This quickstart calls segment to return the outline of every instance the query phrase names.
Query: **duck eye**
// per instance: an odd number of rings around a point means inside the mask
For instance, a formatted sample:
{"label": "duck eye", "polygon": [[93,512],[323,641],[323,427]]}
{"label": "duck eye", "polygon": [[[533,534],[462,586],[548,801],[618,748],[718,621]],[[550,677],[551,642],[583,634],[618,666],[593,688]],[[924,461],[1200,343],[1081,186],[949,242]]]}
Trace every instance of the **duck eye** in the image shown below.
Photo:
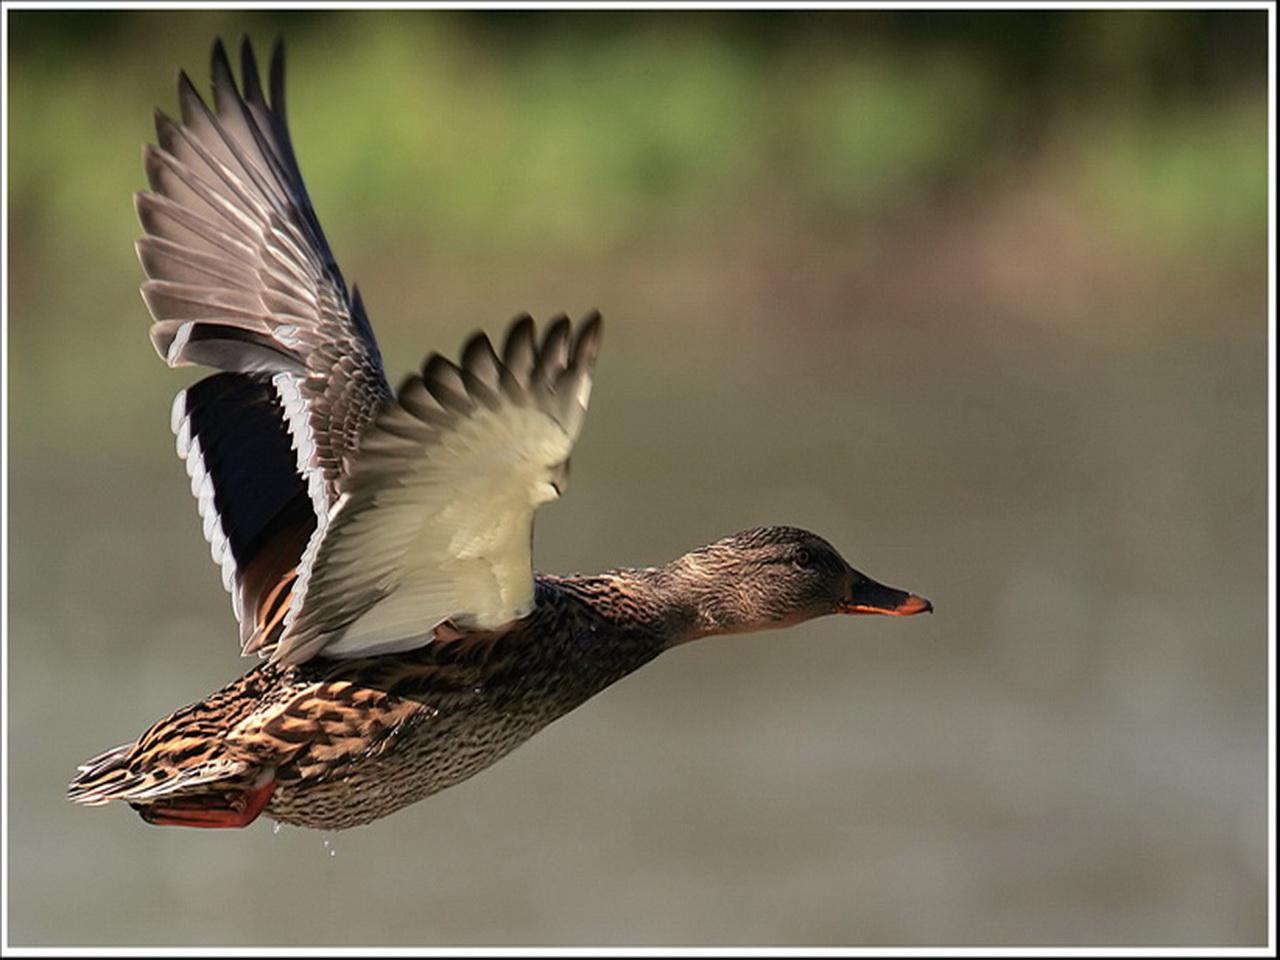
{"label": "duck eye", "polygon": [[812,552],[807,547],[798,547],[793,554],[793,561],[798,565],[802,567],[808,567],[812,565],[814,560]]}

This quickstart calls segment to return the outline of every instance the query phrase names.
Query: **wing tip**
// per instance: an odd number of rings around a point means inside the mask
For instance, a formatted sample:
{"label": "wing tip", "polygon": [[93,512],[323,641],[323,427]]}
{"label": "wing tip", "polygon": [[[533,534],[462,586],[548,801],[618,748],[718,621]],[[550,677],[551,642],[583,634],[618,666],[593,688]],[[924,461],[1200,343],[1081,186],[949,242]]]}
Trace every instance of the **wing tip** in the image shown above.
{"label": "wing tip", "polygon": [[210,64],[211,74],[215,85],[222,79],[234,79],[234,75],[222,36],[215,36],[212,42],[210,54]]}
{"label": "wing tip", "polygon": [[603,319],[599,310],[592,309],[580,320],[572,351],[571,366],[592,368],[598,355],[603,328]]}
{"label": "wing tip", "polygon": [[284,82],[285,78],[285,47],[282,35],[277,34],[272,49],[271,61],[269,68],[270,105],[272,110],[279,115],[283,122],[285,115]]}

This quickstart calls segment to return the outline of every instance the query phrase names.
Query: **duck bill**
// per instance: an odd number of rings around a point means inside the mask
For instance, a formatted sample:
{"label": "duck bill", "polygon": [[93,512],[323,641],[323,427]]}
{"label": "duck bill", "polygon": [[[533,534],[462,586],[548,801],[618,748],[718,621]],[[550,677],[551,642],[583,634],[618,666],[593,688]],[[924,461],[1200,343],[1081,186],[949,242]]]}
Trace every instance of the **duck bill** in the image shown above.
{"label": "duck bill", "polygon": [[895,616],[908,616],[932,611],[933,607],[930,601],[917,595],[878,583],[867,578],[863,578],[853,586],[850,597],[838,606],[838,612],[844,614],[875,614]]}

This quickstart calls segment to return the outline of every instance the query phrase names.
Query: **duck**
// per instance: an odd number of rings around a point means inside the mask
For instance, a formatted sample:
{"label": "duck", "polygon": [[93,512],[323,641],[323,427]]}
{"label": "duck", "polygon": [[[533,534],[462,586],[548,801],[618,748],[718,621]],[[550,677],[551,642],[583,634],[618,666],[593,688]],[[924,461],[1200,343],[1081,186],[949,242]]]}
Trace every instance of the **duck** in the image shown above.
{"label": "duck", "polygon": [[265,91],[249,38],[241,42],[239,84],[221,39],[211,48],[212,102],[207,104],[184,71],[178,77],[179,120],[155,111],[156,142],[142,151],[148,187],[134,196],[143,236],[136,242],[153,347],[170,367],[195,366],[214,371],[176,394],[170,420],[212,556],[232,604],[241,652],[259,662],[220,690],[159,720],[137,738],[81,763],[66,797],[82,805],[127,804],[148,824],[211,828],[245,827],[259,817],[327,832],[370,823],[483,771],[558,718],[672,648],[703,638],[787,627],[830,614],[911,615],[933,611],[928,599],[878,582],[851,566],[825,538],[793,526],[771,526],[741,531],[657,566],[567,577],[534,572],[531,549],[535,509],[566,492],[571,451],[584,423],[603,328],[599,313],[553,317],[541,330],[529,315],[518,315],[497,344],[481,331],[466,340],[456,362],[435,352],[393,392],[358,288],[346,285],[305,188],[286,123],[283,43],[275,42]]}

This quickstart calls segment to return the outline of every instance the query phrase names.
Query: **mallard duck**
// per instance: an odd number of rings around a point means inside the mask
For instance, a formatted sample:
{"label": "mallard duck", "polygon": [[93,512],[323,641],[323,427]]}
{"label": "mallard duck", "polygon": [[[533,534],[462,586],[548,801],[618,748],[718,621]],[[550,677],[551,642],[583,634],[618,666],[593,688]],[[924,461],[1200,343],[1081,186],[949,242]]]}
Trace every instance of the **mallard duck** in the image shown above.
{"label": "mallard duck", "polygon": [[214,560],[230,595],[242,651],[263,661],[231,684],[153,724],[141,737],[82,763],[67,796],[80,804],[126,801],[149,823],[201,827],[244,827],[262,813],[285,823],[331,830],[367,823],[472,776],[587,699],[675,645],[714,635],[784,627],[831,613],[911,615],[933,609],[927,600],[860,574],[822,537],[786,525],[749,530],[694,550],[660,567],[564,577],[532,572],[531,541],[535,508],[565,493],[571,449],[583,425],[601,333],[600,315],[554,318],[540,335],[528,315],[514,320],[498,348],[481,332],[464,344],[458,364],[435,353],[393,393],[359,293],[344,282],[303,184],[285,120],[283,48],[275,45],[266,99],[251,45],[244,41],[239,87],[221,41],[212,51],[213,106],[207,106],[185,73],[179,75],[180,123],[157,111],[157,142],[143,151],[150,190],[135,196],[144,236],[137,242],[154,347],[170,366],[200,365],[218,370],[176,395],[171,420]]}

